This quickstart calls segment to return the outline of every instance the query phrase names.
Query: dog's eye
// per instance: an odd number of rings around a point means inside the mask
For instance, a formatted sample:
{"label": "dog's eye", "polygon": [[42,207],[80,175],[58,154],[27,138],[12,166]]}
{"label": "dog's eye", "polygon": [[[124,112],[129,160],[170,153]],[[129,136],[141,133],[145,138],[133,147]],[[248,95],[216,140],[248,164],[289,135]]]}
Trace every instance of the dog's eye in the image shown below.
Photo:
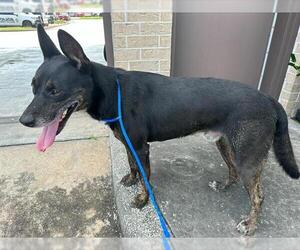
{"label": "dog's eye", "polygon": [[52,96],[56,96],[60,94],[61,90],[60,92],[52,82],[48,81],[46,86],[46,90],[48,94]]}
{"label": "dog's eye", "polygon": [[61,92],[59,91],[55,88],[50,88],[52,89],[48,90],[50,95],[58,96],[57,95]]}

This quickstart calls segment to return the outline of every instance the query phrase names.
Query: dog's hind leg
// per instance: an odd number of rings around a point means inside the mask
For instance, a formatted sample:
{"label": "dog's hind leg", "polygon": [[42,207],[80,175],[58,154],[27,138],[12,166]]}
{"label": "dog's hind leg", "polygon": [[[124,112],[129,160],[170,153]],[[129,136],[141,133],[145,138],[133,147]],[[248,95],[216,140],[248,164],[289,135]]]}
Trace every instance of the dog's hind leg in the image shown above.
{"label": "dog's hind leg", "polygon": [[261,175],[262,165],[260,165],[256,172],[253,176],[243,175],[241,175],[241,178],[248,193],[250,199],[251,207],[250,212],[247,218],[242,220],[237,226],[237,230],[241,233],[245,235],[253,235],[256,229],[257,225],[258,216],[261,210],[261,206],[263,201],[263,195],[261,187]]}
{"label": "dog's hind leg", "polygon": [[209,182],[209,186],[215,191],[224,190],[231,186],[233,184],[237,182],[239,177],[238,176],[235,165],[233,157],[233,153],[231,147],[228,142],[227,142],[225,137],[221,137],[216,143],[217,147],[218,148],[223,159],[228,167],[229,171],[229,175],[225,182],[226,183],[222,183],[217,181],[213,181]]}
{"label": "dog's hind leg", "polygon": [[275,123],[271,116],[264,119],[248,120],[233,123],[237,126],[232,126],[228,138],[233,146],[234,157],[236,164],[236,168],[239,175],[249,196],[251,206],[249,215],[237,225],[237,230],[244,235],[251,235],[255,232],[259,214],[261,210],[261,206],[263,201],[263,195],[261,187],[261,174],[264,163],[265,162],[274,137]]}
{"label": "dog's hind leg", "polygon": [[120,183],[127,187],[129,187],[136,184],[138,182],[137,173],[138,173],[136,165],[134,160],[129,150],[129,149],[126,148],[128,160],[130,167],[130,173],[126,175],[121,179]]}

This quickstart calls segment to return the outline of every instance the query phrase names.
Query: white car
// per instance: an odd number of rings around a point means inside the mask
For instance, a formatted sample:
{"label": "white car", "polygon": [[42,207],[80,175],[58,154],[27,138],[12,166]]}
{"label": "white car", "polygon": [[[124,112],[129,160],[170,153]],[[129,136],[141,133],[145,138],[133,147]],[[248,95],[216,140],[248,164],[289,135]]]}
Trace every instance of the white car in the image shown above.
{"label": "white car", "polygon": [[3,12],[1,13],[0,14],[0,26],[18,26],[29,27],[33,27],[37,26],[37,24],[41,23],[41,18],[38,16],[34,15],[30,13],[29,14],[23,13]]}

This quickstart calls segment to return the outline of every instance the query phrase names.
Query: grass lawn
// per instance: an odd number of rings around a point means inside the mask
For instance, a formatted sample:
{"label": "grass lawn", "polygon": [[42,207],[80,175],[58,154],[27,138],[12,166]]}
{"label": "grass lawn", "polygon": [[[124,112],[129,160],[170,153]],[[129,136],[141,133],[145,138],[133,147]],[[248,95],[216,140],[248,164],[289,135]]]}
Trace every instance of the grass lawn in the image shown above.
{"label": "grass lawn", "polygon": [[102,16],[83,16],[79,18],[81,19],[79,20],[89,20],[98,19],[102,19]]}
{"label": "grass lawn", "polygon": [[[0,27],[0,32],[14,32],[21,31],[19,32],[24,31],[32,31],[36,29],[37,28],[31,27]],[[63,20],[56,20],[53,25],[52,23],[51,25],[45,27],[46,29],[49,28],[53,27],[54,25],[54,27],[66,24],[67,22]]]}
{"label": "grass lawn", "polygon": [[62,25],[67,23],[67,21],[63,20],[55,20],[53,25]]}
{"label": "grass lawn", "polygon": [[19,31],[31,31],[36,29],[32,27],[0,27],[0,32],[4,32]]}

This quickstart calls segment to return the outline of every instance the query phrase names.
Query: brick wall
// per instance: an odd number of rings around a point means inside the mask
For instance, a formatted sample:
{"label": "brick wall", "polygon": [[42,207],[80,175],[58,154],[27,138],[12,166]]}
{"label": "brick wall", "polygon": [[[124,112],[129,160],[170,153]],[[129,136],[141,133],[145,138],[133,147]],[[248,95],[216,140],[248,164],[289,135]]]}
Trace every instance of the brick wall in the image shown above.
{"label": "brick wall", "polygon": [[[279,100],[281,104],[282,104],[286,111],[289,116],[294,116],[297,109],[300,109],[300,77],[296,77],[296,71],[291,67],[289,67]],[[299,31],[295,47],[294,52],[296,55],[298,63],[300,62],[300,31]]]}
{"label": "brick wall", "polygon": [[112,12],[112,27],[115,67],[119,67],[128,70],[138,70],[159,73],[166,75],[170,74],[171,39],[172,19],[172,13],[168,12]]}

